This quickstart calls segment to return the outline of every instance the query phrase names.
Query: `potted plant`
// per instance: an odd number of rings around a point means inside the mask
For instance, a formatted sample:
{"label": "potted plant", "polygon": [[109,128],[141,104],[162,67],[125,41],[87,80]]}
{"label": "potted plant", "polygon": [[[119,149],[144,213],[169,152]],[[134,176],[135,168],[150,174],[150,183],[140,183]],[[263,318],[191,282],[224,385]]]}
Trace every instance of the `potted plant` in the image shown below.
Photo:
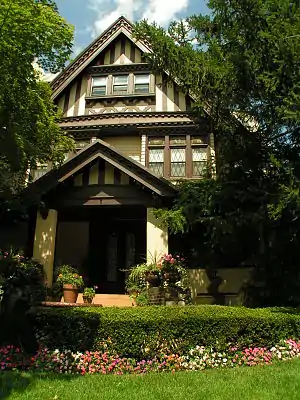
{"label": "potted plant", "polygon": [[83,299],[84,303],[91,304],[92,304],[94,298],[96,293],[94,288],[90,288],[86,287],[84,290],[83,295]]}
{"label": "potted plant", "polygon": [[152,287],[156,287],[160,286],[161,270],[160,266],[158,264],[154,263],[154,264],[147,265],[147,268],[145,272],[145,279],[148,284],[148,286]]}
{"label": "potted plant", "polygon": [[179,256],[174,257],[170,254],[166,254],[160,259],[159,263],[161,266],[161,270],[162,276],[164,281],[167,282],[172,285],[176,284],[176,282],[181,281],[186,275],[186,270],[183,264],[184,259]]}
{"label": "potted plant", "polygon": [[83,287],[84,285],[83,279],[82,276],[77,273],[71,272],[70,272],[66,269],[58,275],[57,282],[62,285],[63,289],[63,292],[64,302],[69,303],[76,303],[78,295],[79,289]]}

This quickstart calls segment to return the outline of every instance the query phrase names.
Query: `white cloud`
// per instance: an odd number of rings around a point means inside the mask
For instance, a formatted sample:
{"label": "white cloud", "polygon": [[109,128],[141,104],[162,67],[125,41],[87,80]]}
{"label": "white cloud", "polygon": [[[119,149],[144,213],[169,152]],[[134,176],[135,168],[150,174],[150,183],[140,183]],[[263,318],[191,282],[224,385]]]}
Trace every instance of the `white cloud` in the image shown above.
{"label": "white cloud", "polygon": [[177,14],[187,9],[188,4],[188,0],[149,0],[145,11],[141,19],[148,19],[149,22],[156,22],[160,25],[166,26],[171,20],[176,18]]}
{"label": "white cloud", "polygon": [[94,37],[98,35],[122,15],[126,17],[130,20],[133,20],[136,12],[138,12],[143,3],[143,0],[113,0],[113,5],[116,7],[109,11],[107,9],[111,3],[111,1],[105,0],[89,0],[89,5],[91,9],[97,13],[93,28],[91,32]]}
{"label": "white cloud", "polygon": [[151,22],[156,22],[161,25],[165,26],[172,20],[176,18],[178,13],[185,11],[188,6],[188,0],[89,0],[89,8],[95,12],[95,20],[91,29],[89,29],[92,36],[94,37],[98,35],[122,15],[133,21],[143,19],[147,19]]}

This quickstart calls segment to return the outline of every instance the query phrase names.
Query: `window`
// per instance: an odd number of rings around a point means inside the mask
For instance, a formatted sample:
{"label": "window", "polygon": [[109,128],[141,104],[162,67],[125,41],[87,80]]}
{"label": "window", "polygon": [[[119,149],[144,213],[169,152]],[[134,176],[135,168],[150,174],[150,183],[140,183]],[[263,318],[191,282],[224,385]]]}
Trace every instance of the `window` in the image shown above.
{"label": "window", "polygon": [[171,155],[171,167],[170,176],[173,177],[185,177],[186,175],[186,149],[184,148],[172,148],[170,149]]}
{"label": "window", "polygon": [[149,167],[155,174],[159,176],[163,176],[164,174],[164,149],[162,148],[157,148],[159,149],[152,148],[154,149],[149,149]]}
{"label": "window", "polygon": [[150,79],[150,75],[148,74],[138,74],[140,75],[135,75],[134,80],[134,92],[137,93],[149,93]]}
{"label": "window", "polygon": [[106,95],[107,79],[106,77],[93,77],[92,80],[92,95],[97,96],[99,96]]}
{"label": "window", "polygon": [[148,142],[149,144],[149,169],[154,173],[159,176],[163,176],[164,174],[164,138],[149,138]]}
{"label": "window", "polygon": [[120,75],[118,76],[114,76],[113,79],[113,94],[126,94],[128,91],[128,75]]}
{"label": "window", "polygon": [[206,171],[207,165],[207,147],[196,147],[192,148],[192,160],[193,176],[198,177],[200,177],[204,175]]}
{"label": "window", "polygon": [[207,169],[208,149],[206,142],[207,138],[203,137],[178,136],[157,137],[148,137],[148,161],[147,165],[157,176],[164,176],[168,178],[202,178]]}

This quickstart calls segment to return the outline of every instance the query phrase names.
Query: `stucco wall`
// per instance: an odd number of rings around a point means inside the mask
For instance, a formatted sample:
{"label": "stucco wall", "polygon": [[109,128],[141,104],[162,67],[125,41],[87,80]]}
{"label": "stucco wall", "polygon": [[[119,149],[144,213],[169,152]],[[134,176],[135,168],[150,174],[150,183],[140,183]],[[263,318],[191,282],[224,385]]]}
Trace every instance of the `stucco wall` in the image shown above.
{"label": "stucco wall", "polygon": [[140,136],[123,136],[125,137],[119,136],[121,137],[104,137],[103,140],[114,147],[125,155],[132,158],[133,159],[140,162],[141,158],[141,140]]}
{"label": "stucco wall", "polygon": [[152,208],[148,208],[147,211],[147,262],[150,263],[154,262],[164,254],[168,253],[168,234],[167,229],[160,226],[160,221],[154,217]]}
{"label": "stucco wall", "polygon": [[[244,284],[251,278],[252,268],[228,268],[217,270],[217,276],[221,278],[222,280],[218,290],[221,293],[228,294],[224,297],[227,297],[226,304],[231,301],[233,305],[234,304],[238,303],[238,299],[233,298],[238,296]],[[208,292],[210,283],[210,280],[205,269],[189,269],[188,272],[191,285],[192,289],[192,294],[193,300],[197,303],[205,303],[210,304],[212,301],[212,299]]]}

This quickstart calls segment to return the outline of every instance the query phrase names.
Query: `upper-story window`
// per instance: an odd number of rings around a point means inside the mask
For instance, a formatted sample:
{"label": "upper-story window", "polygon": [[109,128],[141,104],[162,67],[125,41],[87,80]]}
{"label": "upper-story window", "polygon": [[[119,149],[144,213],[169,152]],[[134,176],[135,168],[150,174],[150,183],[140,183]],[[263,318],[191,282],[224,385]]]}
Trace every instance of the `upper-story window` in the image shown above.
{"label": "upper-story window", "polygon": [[93,77],[92,80],[92,95],[99,96],[106,95],[107,91],[107,77],[103,77],[101,76],[99,77]]}
{"label": "upper-story window", "polygon": [[202,137],[192,137],[186,136],[148,137],[148,158],[147,165],[157,176],[164,176],[168,178],[178,179],[186,177],[189,178],[196,178],[203,177],[207,171],[208,147],[203,141]]}
{"label": "upper-story window", "polygon": [[148,74],[139,74],[134,76],[134,92],[137,93],[149,93],[150,85],[150,75]]}
{"label": "upper-story window", "polygon": [[99,97],[103,96],[120,95],[142,95],[155,94],[154,89],[154,76],[150,74],[139,73],[135,74],[131,73],[127,74],[123,74],[113,75],[115,74],[104,76],[93,76],[91,80],[91,87],[90,92],[91,96]]}
{"label": "upper-story window", "polygon": [[113,76],[113,94],[127,94],[128,92],[128,80],[129,76],[127,75],[116,75],[118,76]]}

